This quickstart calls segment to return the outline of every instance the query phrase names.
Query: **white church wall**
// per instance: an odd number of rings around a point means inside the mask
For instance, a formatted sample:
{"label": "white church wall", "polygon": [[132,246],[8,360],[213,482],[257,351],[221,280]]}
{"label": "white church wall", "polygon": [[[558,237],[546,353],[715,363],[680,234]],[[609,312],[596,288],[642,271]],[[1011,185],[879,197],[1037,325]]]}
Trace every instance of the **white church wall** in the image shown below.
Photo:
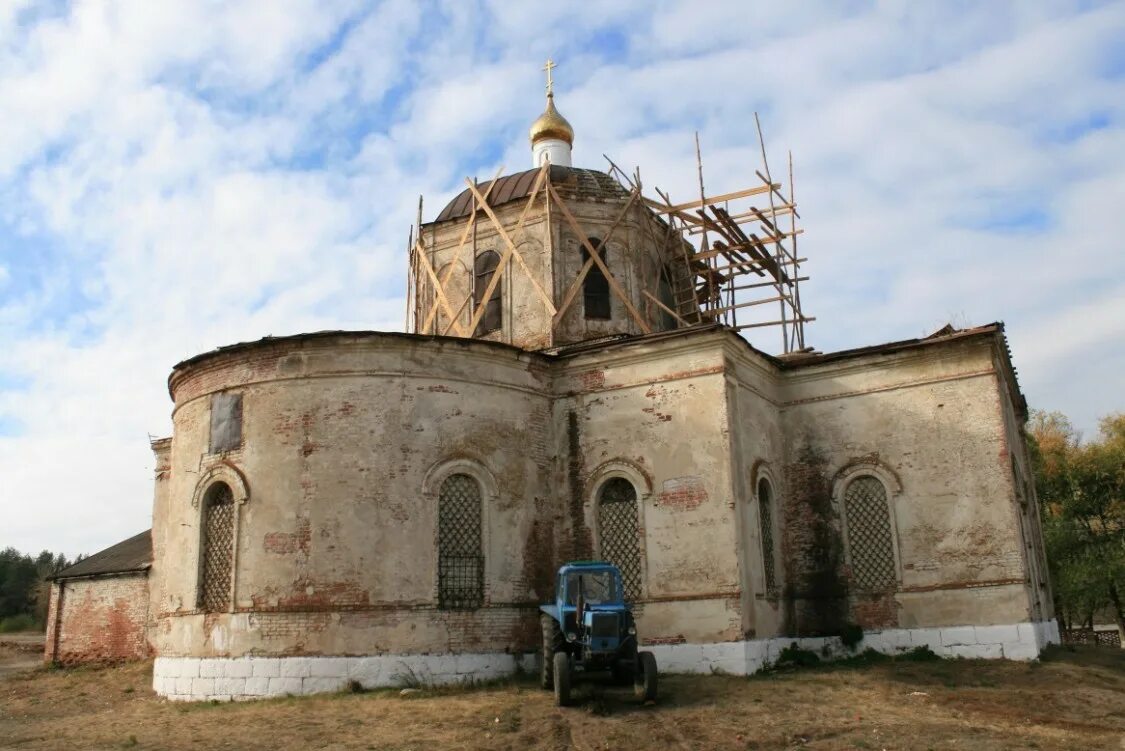
{"label": "white church wall", "polygon": [[721,332],[695,339],[676,337],[567,358],[556,382],[558,392],[569,395],[556,406],[560,421],[575,413],[576,443],[582,456],[583,520],[592,554],[599,555],[595,499],[606,464],[631,462],[645,478],[639,505],[644,586],[638,616],[638,630],[646,642],[723,641],[741,636],[737,550],[730,489],[728,428],[723,406],[725,387]]}
{"label": "white church wall", "polygon": [[[552,510],[532,501],[544,497],[551,467],[544,427],[549,421],[549,402],[535,356],[472,341],[425,342],[390,335],[300,339],[223,355],[172,380],[177,402],[168,502],[154,516],[157,556],[179,564],[158,568],[157,651],[161,655],[235,656],[249,652],[294,651],[325,654],[521,647],[529,638],[539,600],[547,596],[552,574],[543,572],[541,550],[554,550]],[[482,501],[486,607],[470,612],[442,611],[436,607],[436,489],[424,490],[427,471],[452,457],[473,463],[489,478]],[[191,503],[199,478],[214,466],[233,467],[245,477],[250,497],[238,510],[233,612],[205,614],[197,608],[200,510]],[[207,454],[208,393],[229,388],[243,394],[243,445],[221,456]]]}
{"label": "white church wall", "polygon": [[[732,449],[731,456],[733,492],[735,499],[735,520],[739,530],[738,538],[743,632],[748,636],[769,636],[783,632],[785,611],[783,597],[786,588],[784,559],[782,505],[786,497],[785,465],[786,459],[780,395],[781,379],[775,367],[759,356],[734,342],[728,342],[726,349],[727,366],[729,370],[726,408],[730,414]],[[766,581],[761,509],[757,496],[758,484],[763,477],[769,483],[773,494],[771,501],[775,587],[771,590]]]}
{"label": "white church wall", "polygon": [[[1022,585],[1025,577],[1012,505],[1000,391],[991,356],[994,339],[989,335],[898,353],[880,354],[803,368],[787,376],[784,396],[790,470],[810,473],[804,504],[821,504],[838,540],[846,539],[846,518],[841,518],[841,493],[849,478],[873,472],[887,487],[898,584],[893,597],[850,595],[848,619],[868,628],[1012,623],[1030,617]],[[823,492],[832,492],[831,507],[823,505]],[[846,577],[849,549],[842,544]]]}
{"label": "white church wall", "polygon": [[[1013,512],[1020,537],[1020,547],[1027,576],[1025,585],[1031,605],[1032,615],[1035,621],[1054,618],[1054,604],[1051,596],[1045,546],[1043,540],[1040,513],[1031,461],[1023,428],[1023,416],[1015,401],[1019,397],[1014,382],[1001,376],[998,380],[1005,431],[1006,447],[1012,472],[1008,475]],[[998,373],[1006,373],[1009,366],[1006,349],[997,348],[992,357]]]}

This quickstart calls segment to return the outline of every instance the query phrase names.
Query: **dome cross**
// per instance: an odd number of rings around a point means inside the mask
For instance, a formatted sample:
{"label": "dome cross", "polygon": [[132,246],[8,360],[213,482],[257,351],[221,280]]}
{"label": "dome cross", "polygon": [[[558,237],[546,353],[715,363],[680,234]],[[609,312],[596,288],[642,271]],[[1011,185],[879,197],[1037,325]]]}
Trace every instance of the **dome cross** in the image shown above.
{"label": "dome cross", "polygon": [[546,92],[549,97],[553,96],[553,84],[552,69],[558,66],[548,57],[545,67],[541,69],[546,72],[547,76]]}

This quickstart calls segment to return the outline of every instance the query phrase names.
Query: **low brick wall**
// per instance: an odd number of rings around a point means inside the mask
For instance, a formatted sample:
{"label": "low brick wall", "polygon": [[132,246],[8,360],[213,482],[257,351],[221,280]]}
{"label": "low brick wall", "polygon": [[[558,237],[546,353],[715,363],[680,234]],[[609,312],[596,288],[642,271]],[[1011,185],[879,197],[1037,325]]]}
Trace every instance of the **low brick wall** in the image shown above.
{"label": "low brick wall", "polygon": [[1119,635],[1116,629],[1110,630],[1070,629],[1061,632],[1062,642],[1066,644],[1094,645],[1118,648],[1122,647]]}
{"label": "low brick wall", "polygon": [[45,660],[65,665],[120,662],[148,657],[150,653],[146,632],[148,609],[148,583],[146,572],[60,580],[53,583],[45,647]]}

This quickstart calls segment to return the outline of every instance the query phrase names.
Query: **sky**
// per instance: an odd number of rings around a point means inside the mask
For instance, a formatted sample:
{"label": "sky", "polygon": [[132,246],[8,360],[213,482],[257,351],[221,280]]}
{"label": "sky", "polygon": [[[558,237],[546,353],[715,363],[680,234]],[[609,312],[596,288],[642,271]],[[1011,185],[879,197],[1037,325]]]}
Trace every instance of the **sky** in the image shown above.
{"label": "sky", "polygon": [[[683,201],[697,193],[693,133],[699,131],[709,194],[748,186],[761,159],[752,114],[759,112],[774,168],[792,151],[809,282],[802,286],[807,344],[829,351],[921,336],[940,328],[1004,321],[1022,389],[1031,407],[1064,412],[1090,437],[1099,416],[1125,408],[1125,2],[751,2],[744,0],[577,2],[266,0],[231,3],[194,0],[75,2],[0,0],[0,547],[89,554],[150,526],[153,463],[149,440],[172,431],[166,379],[174,363],[222,344],[323,329],[402,329],[407,237],[421,194],[428,219],[472,177],[530,168],[527,128],[543,109],[543,61],[555,59],[556,102],[576,130],[574,165],[605,170],[604,154]],[[778,335],[752,336],[755,346],[776,353]]]}

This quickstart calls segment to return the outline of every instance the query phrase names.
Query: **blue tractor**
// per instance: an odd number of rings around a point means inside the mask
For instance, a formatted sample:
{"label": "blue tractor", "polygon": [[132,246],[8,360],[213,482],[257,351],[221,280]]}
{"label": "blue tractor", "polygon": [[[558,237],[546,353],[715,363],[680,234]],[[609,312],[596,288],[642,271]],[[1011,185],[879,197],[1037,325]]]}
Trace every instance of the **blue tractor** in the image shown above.
{"label": "blue tractor", "polygon": [[647,702],[655,700],[657,692],[657,665],[652,652],[639,651],[635,623],[629,606],[625,603],[621,573],[615,565],[599,561],[581,561],[564,564],[558,571],[555,603],[541,606],[542,645],[541,686],[545,689],[554,689],[556,705],[565,706],[569,703],[572,683],[583,674],[606,670],[619,682],[632,681],[638,697]]}

